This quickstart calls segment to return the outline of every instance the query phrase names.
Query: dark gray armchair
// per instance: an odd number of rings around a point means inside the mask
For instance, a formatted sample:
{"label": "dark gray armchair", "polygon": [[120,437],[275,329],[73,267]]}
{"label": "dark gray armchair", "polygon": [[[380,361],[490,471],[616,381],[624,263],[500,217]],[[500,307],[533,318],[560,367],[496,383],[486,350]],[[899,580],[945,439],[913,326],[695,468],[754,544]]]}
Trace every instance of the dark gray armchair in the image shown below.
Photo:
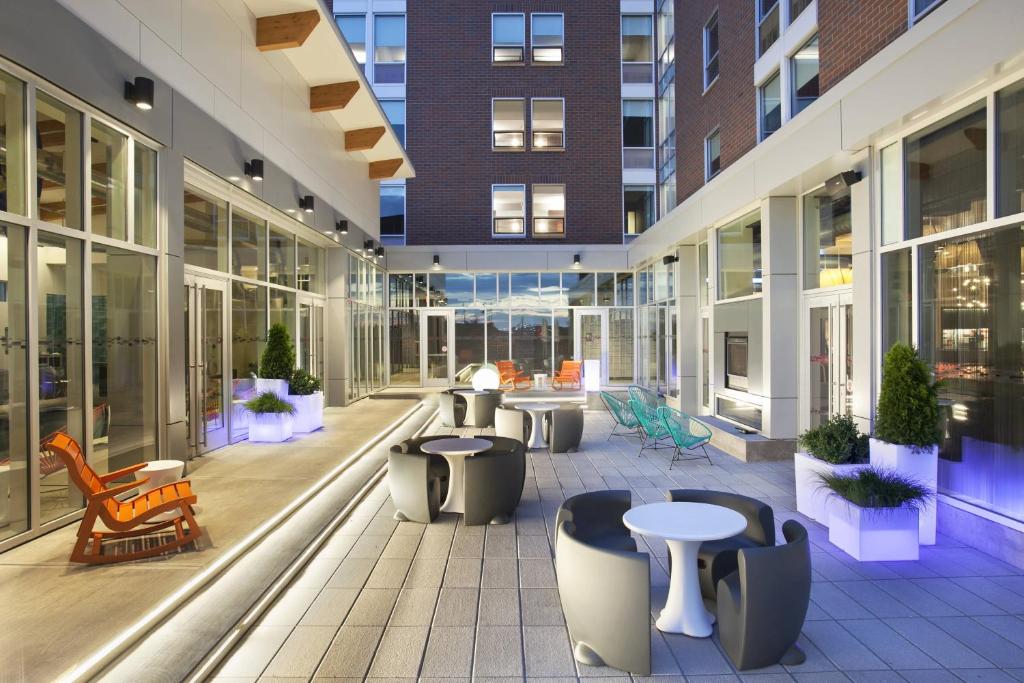
{"label": "dark gray armchair", "polygon": [[775,542],[774,514],[770,506],[753,498],[729,492],[689,489],[673,489],[665,495],[670,502],[691,502],[717,505],[731,509],[743,515],[747,521],[747,528],[741,533],[732,537],[715,541],[707,541],[701,544],[698,554],[698,564],[702,596],[707,599],[715,600],[718,581],[735,570],[737,566],[736,552],[740,549],[774,546]]}
{"label": "dark gray armchair", "polygon": [[494,445],[488,450],[465,459],[464,483],[465,497],[465,509],[463,521],[465,525],[502,524],[508,523],[522,496],[526,471],[525,448],[522,443],[513,439],[486,436],[481,438],[491,441]]}
{"label": "dark gray armchair", "polygon": [[577,528],[571,521],[563,521],[557,528],[556,576],[560,599],[575,657],[581,663],[593,666],[608,666],[639,676],[649,676],[651,668],[650,643],[650,560],[648,554],[600,547],[588,543],[577,536]]}
{"label": "dark gray armchair", "polygon": [[496,436],[515,439],[525,444],[531,424],[531,418],[525,411],[509,406],[500,405],[496,407],[494,418],[495,432]]}
{"label": "dark gray armchair", "polygon": [[582,438],[584,426],[584,415],[582,409],[578,406],[570,406],[556,409],[545,416],[545,426],[547,433],[550,453],[563,453],[577,450]]}
{"label": "dark gray armchair", "polygon": [[574,526],[574,536],[587,544],[603,548],[636,552],[637,548],[635,541],[623,523],[623,516],[631,507],[631,493],[627,490],[599,490],[576,495],[565,500],[557,511],[555,523],[557,529],[564,521],[572,522]]}
{"label": "dark gray armchair", "polygon": [[440,456],[423,453],[421,447],[425,442],[446,437],[442,435],[409,439],[392,446],[389,453],[388,480],[391,497],[396,508],[395,518],[402,521],[429,523],[438,516],[441,502],[447,494],[449,472],[446,460]]}
{"label": "dark gray armchair", "polygon": [[489,427],[494,425],[496,408],[501,404],[503,393],[499,390],[487,390],[486,394],[476,395],[459,396],[473,403],[473,410],[467,410],[467,417],[471,412],[474,418],[472,422],[465,420],[465,425],[482,428]]}
{"label": "dark gray armchair", "polygon": [[466,403],[465,396],[454,393],[454,390],[450,389],[441,392],[439,395],[439,408],[442,425],[450,427],[458,427],[463,425],[465,419],[467,407]]}
{"label": "dark gray armchair", "polygon": [[718,587],[717,619],[722,646],[738,670],[756,669],[779,663],[792,666],[803,663],[807,659],[796,643],[805,619],[811,591],[811,564],[809,543],[806,530],[799,522],[790,519],[782,526],[786,545],[758,548],[745,548],[738,551],[738,569],[720,581]]}

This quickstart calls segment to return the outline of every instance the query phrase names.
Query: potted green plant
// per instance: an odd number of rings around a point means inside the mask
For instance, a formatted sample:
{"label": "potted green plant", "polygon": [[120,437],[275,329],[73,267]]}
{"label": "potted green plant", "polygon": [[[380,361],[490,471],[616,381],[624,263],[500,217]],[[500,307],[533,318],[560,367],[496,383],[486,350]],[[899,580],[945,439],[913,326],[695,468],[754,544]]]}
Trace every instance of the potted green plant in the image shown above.
{"label": "potted green plant", "polygon": [[880,561],[917,560],[919,556],[919,513],[934,498],[934,490],[903,473],[871,467],[848,474],[820,474],[821,485],[833,494],[829,502],[829,541],[859,561]]}
{"label": "potted green plant", "polygon": [[798,438],[798,444],[801,450],[795,453],[794,462],[797,511],[827,526],[828,520],[827,504],[830,493],[820,486],[820,475],[852,473],[867,466],[869,436],[860,433],[852,417],[848,415],[834,415],[825,422],[802,433]]}
{"label": "potted green plant", "polygon": [[321,387],[320,379],[301,368],[295,370],[289,382],[288,399],[296,408],[293,430],[297,433],[306,433],[314,431],[323,427],[323,417],[324,397]]}
{"label": "potted green plant", "polygon": [[295,364],[295,350],[287,329],[282,323],[276,323],[269,328],[266,345],[261,355],[256,383],[256,393],[274,392],[279,398],[288,394],[288,383],[292,376]]}
{"label": "potted green plant", "polygon": [[290,438],[293,434],[293,416],[295,409],[291,403],[282,399],[273,392],[268,391],[259,394],[255,397],[245,402],[244,406],[252,415],[248,425],[249,440],[255,442],[281,442]]}
{"label": "potted green plant", "polygon": [[[907,475],[933,489],[937,486],[938,445],[941,439],[938,386],[929,367],[919,357],[915,349],[909,345],[897,343],[887,353],[883,363],[882,378],[870,447],[870,459],[872,466],[893,470]],[[921,509],[919,517],[921,545],[934,545],[936,538],[936,511],[933,499]]]}

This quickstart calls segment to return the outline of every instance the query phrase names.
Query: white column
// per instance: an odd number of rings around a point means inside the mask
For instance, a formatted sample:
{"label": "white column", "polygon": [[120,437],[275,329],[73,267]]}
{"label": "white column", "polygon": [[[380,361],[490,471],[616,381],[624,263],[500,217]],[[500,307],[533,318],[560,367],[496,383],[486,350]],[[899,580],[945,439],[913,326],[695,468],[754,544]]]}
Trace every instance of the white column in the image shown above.
{"label": "white column", "polygon": [[762,434],[770,438],[793,438],[797,435],[798,385],[797,347],[799,323],[799,297],[797,269],[800,262],[797,213],[798,200],[793,197],[768,197],[762,203],[762,349],[762,393],[764,397]]}
{"label": "white column", "polygon": [[325,388],[325,401],[327,406],[341,406],[347,403],[350,362],[349,357],[350,349],[347,310],[348,267],[349,253],[345,248],[330,248],[327,253],[327,303],[325,311],[325,321],[328,343],[324,350],[326,379]]}
{"label": "white column", "polygon": [[874,354],[876,332],[873,305],[876,300],[875,289],[874,223],[873,218],[875,214],[871,201],[870,180],[864,180],[851,186],[851,222],[853,238],[853,285],[852,384],[852,413],[861,430],[870,431],[873,418],[876,361]]}
{"label": "white column", "polygon": [[698,250],[697,245],[683,245],[678,248],[679,259],[676,282],[676,291],[678,311],[677,345],[679,354],[680,410],[691,415],[698,415],[700,400],[699,357],[701,350],[701,328],[698,281],[699,275]]}

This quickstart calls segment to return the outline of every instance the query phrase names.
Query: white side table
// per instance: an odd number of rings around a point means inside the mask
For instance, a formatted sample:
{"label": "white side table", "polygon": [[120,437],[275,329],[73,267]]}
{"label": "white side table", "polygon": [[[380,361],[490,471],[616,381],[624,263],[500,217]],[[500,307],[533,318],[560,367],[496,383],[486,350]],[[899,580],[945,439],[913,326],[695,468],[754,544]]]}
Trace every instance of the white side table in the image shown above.
{"label": "white side table", "polygon": [[185,462],[178,460],[155,460],[148,462],[146,466],[135,472],[136,480],[149,479],[137,489],[137,494],[143,494],[164,485],[179,481],[182,477]]}
{"label": "white side table", "polygon": [[449,479],[447,496],[441,508],[442,512],[464,513],[465,507],[464,472],[465,458],[490,449],[494,445],[491,441],[475,438],[448,438],[430,441],[422,445],[421,450],[426,453],[441,455],[445,458],[449,466]]}
{"label": "white side table", "polygon": [[537,373],[533,375],[533,384],[535,389],[548,389],[548,375],[544,373]]}
{"label": "white side table", "polygon": [[[476,402],[467,398],[466,403],[467,406],[464,421],[465,424],[472,425],[476,424],[475,410]],[[452,393],[466,397],[484,395],[488,392],[480,390],[457,390]]]}
{"label": "white side table", "polygon": [[704,607],[700,589],[698,570],[698,550],[703,541],[723,539],[739,534],[746,529],[747,521],[741,514],[725,507],[701,503],[677,502],[664,502],[642,505],[631,509],[624,514],[623,521],[626,527],[642,535],[661,538],[666,541],[672,561],[672,565],[667,602],[656,622],[657,629],[665,632],[680,633],[695,637],[711,636],[714,617]]}
{"label": "white side table", "polygon": [[527,449],[538,449],[546,447],[542,424],[544,415],[558,408],[558,404],[538,402],[540,403],[524,403],[516,404],[515,407],[523,410],[529,413],[532,421],[531,434],[527,444]]}

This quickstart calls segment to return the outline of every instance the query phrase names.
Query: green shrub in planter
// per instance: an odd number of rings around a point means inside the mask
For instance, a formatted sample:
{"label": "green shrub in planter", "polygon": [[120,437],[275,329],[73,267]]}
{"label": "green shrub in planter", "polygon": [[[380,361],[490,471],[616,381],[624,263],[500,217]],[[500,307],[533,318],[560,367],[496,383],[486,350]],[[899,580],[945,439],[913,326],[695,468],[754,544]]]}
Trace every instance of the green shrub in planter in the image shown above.
{"label": "green shrub in planter", "polygon": [[267,379],[291,380],[295,362],[295,351],[287,329],[283,324],[277,323],[269,327],[267,342],[260,359],[259,377]]}
{"label": "green shrub in planter", "polygon": [[249,411],[255,414],[294,414],[295,410],[293,404],[280,398],[272,392],[264,392],[249,400],[244,403],[245,408]]}
{"label": "green shrub in planter", "polygon": [[937,392],[938,382],[933,381],[930,369],[919,357],[915,349],[909,345],[897,343],[885,354],[882,372],[882,381],[876,413],[873,437],[892,444],[909,446],[916,450],[929,450],[941,441],[940,418]]}
{"label": "green shrub in planter", "polygon": [[848,415],[834,415],[822,424],[807,430],[798,437],[799,446],[818,459],[833,464],[854,464],[866,462],[868,458],[869,446],[869,436],[860,434],[852,417]]}
{"label": "green shrub in planter", "polygon": [[851,474],[820,474],[822,485],[849,502],[863,508],[897,508],[906,507],[920,510],[934,495],[933,491],[913,478],[894,471],[870,467]]}
{"label": "green shrub in planter", "polygon": [[301,368],[294,371],[289,382],[289,395],[310,395],[321,390],[322,385],[320,379],[312,375],[307,371]]}

